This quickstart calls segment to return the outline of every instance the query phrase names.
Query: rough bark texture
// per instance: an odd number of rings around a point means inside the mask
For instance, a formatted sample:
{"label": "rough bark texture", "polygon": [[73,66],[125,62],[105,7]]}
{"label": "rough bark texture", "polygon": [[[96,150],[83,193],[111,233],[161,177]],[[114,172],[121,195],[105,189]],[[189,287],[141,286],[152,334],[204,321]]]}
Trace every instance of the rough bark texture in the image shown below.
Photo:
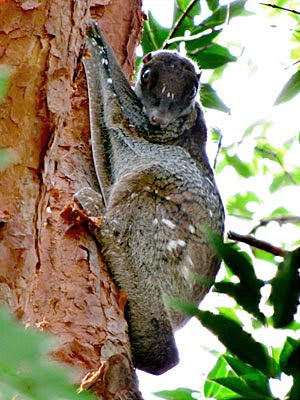
{"label": "rough bark texture", "polygon": [[[90,16],[90,3],[85,1],[55,0],[44,2],[38,0],[18,1],[5,0],[0,3],[0,63],[8,65],[12,74],[8,96],[0,105],[0,148],[6,149],[10,160],[0,172],[0,216],[4,222],[0,230],[0,302],[8,304],[17,317],[23,321],[55,333],[59,339],[60,346],[53,355],[56,359],[76,366],[80,372],[78,382],[87,372],[99,369],[100,361],[106,361],[101,378],[94,388],[100,399],[124,399],[126,390],[132,391],[128,398],[138,399],[135,377],[131,362],[127,325],[123,315],[123,301],[107,273],[96,244],[84,225],[76,224],[62,217],[63,210],[72,200],[73,193],[83,186],[95,186],[89,139],[88,102],[84,75],[79,55],[84,39],[85,29]],[[92,2],[91,14],[99,20],[127,74],[132,74],[134,62],[134,49],[140,36],[142,20],[140,0],[96,0]]]}

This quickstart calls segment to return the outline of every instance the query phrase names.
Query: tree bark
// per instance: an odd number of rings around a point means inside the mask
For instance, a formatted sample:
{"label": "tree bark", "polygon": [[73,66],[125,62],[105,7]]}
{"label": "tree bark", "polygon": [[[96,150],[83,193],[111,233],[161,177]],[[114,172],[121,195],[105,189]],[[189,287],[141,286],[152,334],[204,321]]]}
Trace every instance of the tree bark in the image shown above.
{"label": "tree bark", "polygon": [[52,353],[55,359],[76,366],[78,370],[77,383],[87,373],[98,369],[104,360],[100,378],[93,388],[99,399],[140,399],[134,370],[132,366],[126,320],[123,313],[124,301],[107,272],[97,245],[83,224],[77,224],[63,217],[65,208],[72,202],[73,194],[82,187],[96,185],[91,155],[86,84],[80,54],[84,41],[86,27],[91,15],[98,19],[128,76],[132,73],[134,65],[134,49],[140,37],[142,24],[141,0],[94,0],[91,4],[87,1],[53,0],[45,2],[38,0],[17,1],[3,0],[0,4],[0,63],[6,65],[11,74],[8,96],[0,103],[0,148],[6,152],[6,162],[0,173],[0,301],[8,305],[15,315],[26,324],[34,325],[53,333],[59,338],[59,347]]}

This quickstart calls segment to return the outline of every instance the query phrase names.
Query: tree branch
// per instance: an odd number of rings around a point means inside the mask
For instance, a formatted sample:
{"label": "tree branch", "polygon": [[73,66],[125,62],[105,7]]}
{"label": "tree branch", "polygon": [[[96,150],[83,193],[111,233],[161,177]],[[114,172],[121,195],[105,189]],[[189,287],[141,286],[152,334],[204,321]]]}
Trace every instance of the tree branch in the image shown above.
{"label": "tree branch", "polygon": [[232,240],[242,242],[248,244],[249,246],[257,248],[263,250],[276,256],[285,256],[288,252],[288,251],[278,247],[274,246],[271,244],[267,242],[259,240],[254,237],[250,235],[243,235],[236,233],[232,231],[228,231],[228,238]]}
{"label": "tree branch", "polygon": [[295,10],[290,9],[283,7],[268,3],[262,3],[260,2],[259,4],[270,7],[277,9],[283,10],[289,12],[294,13],[298,15],[300,15],[300,12],[299,12]]}
{"label": "tree branch", "polygon": [[250,235],[255,233],[256,232],[258,228],[265,226],[271,222],[276,222],[280,224],[281,225],[287,223],[300,223],[300,216],[288,215],[287,216],[283,215],[283,216],[274,217],[270,218],[261,219],[259,223],[255,226],[253,228],[249,233]]}

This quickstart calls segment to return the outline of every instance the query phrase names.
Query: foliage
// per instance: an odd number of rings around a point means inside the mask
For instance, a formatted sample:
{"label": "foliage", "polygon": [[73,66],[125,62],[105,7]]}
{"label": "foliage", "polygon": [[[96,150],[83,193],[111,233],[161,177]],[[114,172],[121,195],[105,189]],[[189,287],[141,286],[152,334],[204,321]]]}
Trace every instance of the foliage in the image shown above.
{"label": "foliage", "polygon": [[70,371],[54,362],[47,361],[46,354],[50,351],[54,341],[44,334],[31,329],[25,329],[19,324],[4,310],[0,310],[0,400],[7,400],[15,399],[26,400],[45,400],[84,399],[89,400],[93,399],[92,395],[85,393],[77,394],[74,386],[70,384]]}
{"label": "foliage", "polygon": [[[8,67],[4,65],[0,65],[0,106],[1,108],[1,103],[5,98],[7,94],[9,86],[11,72],[9,68]],[[4,148],[0,148],[0,171],[9,163],[12,158],[8,150]]]}
{"label": "foliage", "polygon": [[[266,400],[277,399],[271,391],[272,381],[290,376],[293,382],[291,387],[286,389],[286,399],[298,400],[300,390],[300,343],[295,332],[300,328],[296,315],[300,292],[299,268],[300,262],[300,240],[290,243],[288,247],[297,249],[289,252],[280,261],[273,255],[262,250],[243,247],[243,251],[236,244],[225,243],[219,238],[211,235],[212,244],[225,265],[225,277],[214,285],[213,290],[223,296],[230,296],[236,303],[234,308],[218,307],[214,312],[201,310],[182,301],[169,299],[170,304],[190,316],[194,316],[226,346],[226,354],[219,354],[215,365],[208,375],[202,393],[186,388],[156,392],[156,396],[165,399],[185,399],[206,398],[219,400],[240,399]],[[226,146],[221,146],[222,133],[215,127],[212,138],[219,142],[220,149],[217,160],[216,171],[221,177],[238,178],[239,190],[226,200],[227,220],[236,222],[247,221],[253,234],[272,223],[283,224],[289,223],[293,230],[300,226],[300,217],[292,214],[287,203],[278,205],[270,201],[266,212],[266,200],[300,183],[300,168],[291,161],[291,154],[300,141],[297,133],[280,144],[272,139],[273,122],[267,119],[258,119],[245,128],[238,141],[227,141]],[[202,69],[213,70],[210,81],[202,87],[201,102],[205,107],[229,113],[229,108],[213,87],[213,82],[221,78],[227,65],[237,60],[220,40],[225,25],[233,18],[251,15],[245,8],[246,1],[233,1],[221,6],[219,0],[205,0],[211,15],[202,18],[203,1],[177,0],[171,29],[162,28],[151,13],[144,26],[145,30],[142,43],[144,53],[162,48],[176,50],[183,44],[188,56],[196,61]],[[298,69],[291,77],[274,101],[276,105],[289,101],[300,93],[300,77]],[[264,341],[256,339],[266,337],[270,331],[283,337],[281,346],[273,347]],[[260,262],[266,262],[275,270],[271,279],[260,279]],[[283,11],[278,9],[264,8],[264,12],[271,16]],[[281,0],[278,5],[293,8],[293,0]],[[263,190],[257,190],[259,179],[263,184]],[[248,188],[241,191],[240,187]],[[291,18],[298,17],[291,14]]]}
{"label": "foliage", "polygon": [[[214,367],[208,376],[204,388],[205,397],[220,400],[232,399],[275,400],[270,390],[269,380],[273,378],[279,379],[283,373],[293,377],[293,385],[288,395],[289,400],[296,400],[295,395],[299,387],[300,367],[299,361],[300,351],[300,342],[288,336],[282,347],[271,351],[262,343],[256,340],[243,328],[240,320],[234,314],[234,319],[226,309],[219,308],[217,315],[209,311],[203,311],[188,303],[169,298],[169,304],[177,309],[190,316],[194,316],[208,329],[217,336],[220,341],[227,349],[226,354],[220,355]],[[234,298],[240,307],[252,315],[253,326],[257,329],[265,329],[269,327],[292,328],[288,325],[293,322],[300,296],[300,280],[298,271],[300,264],[300,248],[288,253],[279,265],[277,275],[269,282],[264,282],[256,277],[250,257],[231,244],[224,244],[220,238],[211,235],[212,243],[218,254],[224,261],[231,272],[230,275],[239,277],[239,283],[235,284],[227,280],[215,284],[215,290],[222,292]],[[263,301],[272,306],[274,310],[273,316],[269,319],[260,311],[258,306]],[[259,288],[269,284],[272,288],[271,293],[268,299],[263,299]],[[160,397],[167,399],[180,399],[179,392],[174,391],[171,397],[166,397],[169,392],[160,392]]]}
{"label": "foliage", "polygon": [[[171,29],[164,28],[156,21],[151,12],[149,12],[148,17],[144,24],[144,34],[142,40],[142,46],[144,54],[160,49],[164,49],[179,50],[180,43],[185,43],[186,52],[189,57],[197,62],[201,69],[213,69],[225,66],[227,63],[236,61],[236,57],[232,55],[228,49],[214,41],[222,31],[224,25],[231,19],[237,16],[243,16],[252,14],[245,10],[245,6],[246,0],[236,0],[231,2],[227,5],[221,6],[218,0],[207,0],[207,4],[212,13],[210,16],[200,21],[195,22],[195,17],[201,17],[201,2],[197,0],[176,0],[172,26]],[[209,82],[202,87],[201,99],[202,103],[205,107],[220,110],[218,111],[229,112],[229,109],[219,97]],[[189,35],[185,36],[185,31],[189,31]]]}
{"label": "foliage", "polygon": [[0,65],[0,101],[4,99],[6,96],[8,91],[10,79],[11,72],[9,67],[5,65]]}

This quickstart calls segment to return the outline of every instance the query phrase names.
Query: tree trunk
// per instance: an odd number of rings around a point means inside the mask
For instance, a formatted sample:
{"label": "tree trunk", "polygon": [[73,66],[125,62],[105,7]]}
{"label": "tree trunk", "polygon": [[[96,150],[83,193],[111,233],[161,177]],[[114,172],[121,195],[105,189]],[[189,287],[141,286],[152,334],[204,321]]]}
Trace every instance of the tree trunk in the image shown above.
{"label": "tree trunk", "polygon": [[0,301],[7,304],[17,317],[24,322],[52,332],[59,338],[60,347],[52,354],[54,358],[77,367],[80,372],[77,382],[88,372],[97,370],[104,360],[101,376],[93,389],[100,399],[140,399],[134,370],[132,366],[127,328],[123,313],[124,301],[110,278],[102,261],[97,245],[83,224],[77,224],[63,217],[66,206],[72,202],[73,194],[83,186],[95,186],[95,182],[90,145],[87,92],[80,54],[84,42],[85,30],[91,14],[100,21],[100,26],[107,36],[127,74],[132,74],[134,63],[134,49],[140,37],[142,23],[141,0],[93,0],[91,6],[88,1],[53,0],[49,1],[27,0],[20,2],[5,0],[0,2],[0,63],[6,65],[11,75],[8,96],[0,103],[0,146],[6,155],[6,162],[0,173],[0,239]]}

